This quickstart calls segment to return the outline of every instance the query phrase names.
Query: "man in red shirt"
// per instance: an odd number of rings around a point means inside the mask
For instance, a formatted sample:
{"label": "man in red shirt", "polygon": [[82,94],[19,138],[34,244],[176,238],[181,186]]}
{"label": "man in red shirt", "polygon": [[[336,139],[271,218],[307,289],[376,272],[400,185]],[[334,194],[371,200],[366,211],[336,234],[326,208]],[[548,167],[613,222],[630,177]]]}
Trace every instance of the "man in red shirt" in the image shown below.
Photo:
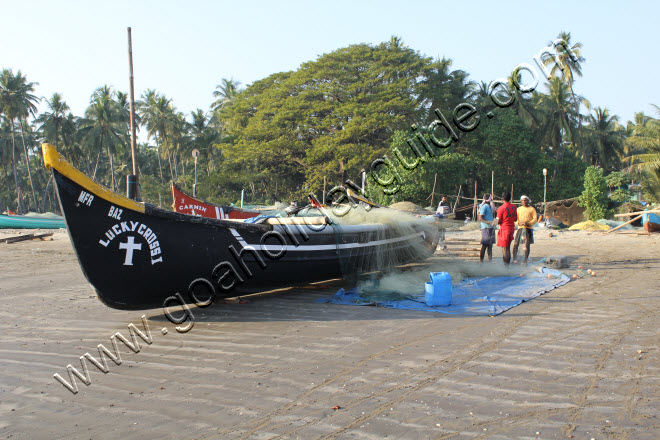
{"label": "man in red shirt", "polygon": [[507,192],[502,193],[502,199],[504,203],[497,211],[497,217],[500,228],[497,235],[497,246],[503,248],[503,259],[505,266],[510,263],[511,256],[510,245],[514,237],[514,226],[517,219],[517,210],[516,206],[510,203],[511,195]]}

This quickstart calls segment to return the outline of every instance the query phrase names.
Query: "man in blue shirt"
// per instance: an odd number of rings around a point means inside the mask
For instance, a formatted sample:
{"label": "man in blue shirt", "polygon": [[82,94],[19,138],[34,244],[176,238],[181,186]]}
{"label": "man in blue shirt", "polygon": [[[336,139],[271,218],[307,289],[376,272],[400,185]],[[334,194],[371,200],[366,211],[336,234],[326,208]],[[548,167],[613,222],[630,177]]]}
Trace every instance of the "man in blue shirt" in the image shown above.
{"label": "man in blue shirt", "polygon": [[487,251],[489,261],[492,261],[492,246],[495,241],[495,230],[493,224],[495,207],[491,195],[486,193],[483,198],[483,202],[480,206],[479,213],[479,219],[481,222],[481,229],[482,237],[481,241],[482,247],[480,253],[480,263],[482,263]]}

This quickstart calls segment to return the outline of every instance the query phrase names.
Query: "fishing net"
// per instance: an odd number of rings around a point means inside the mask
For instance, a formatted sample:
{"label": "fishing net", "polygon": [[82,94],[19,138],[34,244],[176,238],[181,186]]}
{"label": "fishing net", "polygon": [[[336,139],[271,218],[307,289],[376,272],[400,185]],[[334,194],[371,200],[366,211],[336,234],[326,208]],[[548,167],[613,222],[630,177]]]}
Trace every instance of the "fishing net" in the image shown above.
{"label": "fishing net", "polygon": [[327,210],[333,228],[342,274],[347,278],[353,278],[361,274],[371,273],[374,277],[393,271],[396,266],[423,260],[433,254],[440,235],[437,219],[431,216],[419,217],[387,208],[373,208],[368,210],[358,204],[343,215],[337,215],[338,211]]}
{"label": "fishing net", "polygon": [[598,219],[596,223],[607,226],[611,229],[615,228],[620,227],[620,230],[627,230],[636,229],[630,224],[625,225],[623,224],[627,222],[620,221],[603,219]]}
{"label": "fishing net", "polygon": [[578,223],[568,228],[568,230],[574,230],[595,231],[606,231],[610,229],[610,226],[600,224],[590,220],[584,222]]}

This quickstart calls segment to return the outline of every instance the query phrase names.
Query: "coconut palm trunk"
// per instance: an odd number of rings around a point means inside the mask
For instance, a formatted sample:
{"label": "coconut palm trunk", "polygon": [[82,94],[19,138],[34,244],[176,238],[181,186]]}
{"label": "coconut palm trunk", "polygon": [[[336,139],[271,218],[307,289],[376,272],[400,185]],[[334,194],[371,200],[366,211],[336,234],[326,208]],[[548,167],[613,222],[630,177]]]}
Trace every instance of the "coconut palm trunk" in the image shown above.
{"label": "coconut palm trunk", "polygon": [[53,177],[52,172],[51,174],[44,190],[43,196],[42,209],[43,212],[46,212],[46,204],[48,196],[48,190],[50,186]]}
{"label": "coconut palm trunk", "polygon": [[573,99],[576,110],[576,113],[578,117],[578,127],[580,138],[580,144],[582,152],[583,157],[586,161],[586,149],[583,138],[582,116],[579,108],[579,104],[575,95],[572,85],[572,80],[569,84]]}
{"label": "coconut palm trunk", "polygon": [[111,184],[113,192],[115,191],[115,176],[114,171],[113,156],[111,153],[109,146],[107,148],[110,163],[111,173]]}
{"label": "coconut palm trunk", "polygon": [[16,193],[17,193],[18,206],[18,210],[22,212],[22,205],[20,193],[20,189],[18,181],[17,169],[16,164],[15,142],[14,129],[14,125],[13,120],[10,120],[11,131],[12,135],[12,167],[14,176]]}
{"label": "coconut palm trunk", "polygon": [[[97,171],[101,153],[102,152],[102,148],[99,148],[99,150],[97,156],[93,174],[92,179],[95,180],[95,178]],[[102,135],[101,138],[101,144],[102,146],[103,137]]]}
{"label": "coconut palm trunk", "polygon": [[21,130],[21,135],[22,141],[25,157],[26,166],[28,171],[28,175],[32,193],[32,197],[36,211],[39,205],[38,205],[35,193],[32,176],[31,169],[29,162],[29,158],[27,148],[25,142],[23,126],[23,120],[20,120]]}
{"label": "coconut palm trunk", "polygon": [[174,182],[174,178],[172,160],[172,156],[170,152],[168,150],[168,158],[170,171],[171,177],[172,182]]}
{"label": "coconut palm trunk", "polygon": [[[168,146],[167,150],[169,166],[170,170],[171,180],[173,182],[175,181],[174,178],[171,153],[170,150],[170,148]],[[167,137],[163,134],[163,142],[166,146],[169,145],[167,139]]]}
{"label": "coconut palm trunk", "polygon": [[161,180],[162,185],[164,185],[164,180],[162,168],[161,159],[161,149],[160,145],[157,145],[157,153],[159,169]]}

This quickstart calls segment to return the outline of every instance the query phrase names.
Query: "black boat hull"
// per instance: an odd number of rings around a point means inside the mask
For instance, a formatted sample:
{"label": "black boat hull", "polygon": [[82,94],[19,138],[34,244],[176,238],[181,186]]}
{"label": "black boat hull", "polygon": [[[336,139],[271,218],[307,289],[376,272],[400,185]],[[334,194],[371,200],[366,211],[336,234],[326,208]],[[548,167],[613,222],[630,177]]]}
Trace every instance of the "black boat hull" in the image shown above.
{"label": "black boat hull", "polygon": [[409,248],[422,244],[432,253],[438,238],[424,229],[416,228],[406,236],[398,236],[382,225],[339,226],[330,224],[253,224],[192,216],[163,210],[149,205],[143,205],[144,212],[123,206],[115,200],[108,200],[105,193],[80,184],[52,167],[62,210],[73,245],[83,272],[103,303],[117,309],[143,309],[163,307],[166,300],[178,293],[182,301],[206,305],[211,299],[229,295],[235,288],[244,291],[256,291],[326,280],[365,270],[364,262],[381,252],[401,254],[401,259],[389,258],[394,265],[411,262]]}

